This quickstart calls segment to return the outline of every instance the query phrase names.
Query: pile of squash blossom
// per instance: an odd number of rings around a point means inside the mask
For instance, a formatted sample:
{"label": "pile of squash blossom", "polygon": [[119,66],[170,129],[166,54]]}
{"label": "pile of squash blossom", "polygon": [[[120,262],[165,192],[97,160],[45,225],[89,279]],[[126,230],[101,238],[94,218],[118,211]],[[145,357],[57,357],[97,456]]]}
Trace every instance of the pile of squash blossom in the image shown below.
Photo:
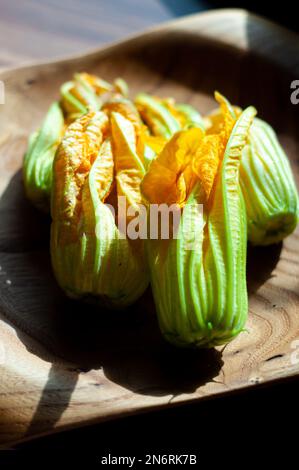
{"label": "pile of squash blossom", "polygon": [[[272,128],[265,122],[255,117],[257,111],[251,106],[243,110],[230,104],[220,93],[214,93],[219,108],[204,117],[188,104],[177,104],[173,98],[163,99],[140,92],[132,102],[128,97],[128,85],[120,78],[111,84],[96,76],[85,73],[79,73],[61,87],[59,100],[52,104],[39,130],[30,136],[23,167],[26,195],[38,208],[51,212],[51,254],[53,269],[58,283],[67,294],[75,298],[95,299],[102,305],[118,309],[128,307],[140,297],[150,282],[162,335],[171,343],[185,347],[210,347],[227,343],[244,329],[248,310],[246,279],[246,257],[247,239],[256,246],[278,243],[295,229],[298,219],[298,196],[289,162]],[[153,204],[175,205],[181,211],[176,236],[130,239],[122,234],[117,217],[119,195],[133,210],[125,216],[124,226],[131,224],[132,213],[144,203],[148,209]]]}

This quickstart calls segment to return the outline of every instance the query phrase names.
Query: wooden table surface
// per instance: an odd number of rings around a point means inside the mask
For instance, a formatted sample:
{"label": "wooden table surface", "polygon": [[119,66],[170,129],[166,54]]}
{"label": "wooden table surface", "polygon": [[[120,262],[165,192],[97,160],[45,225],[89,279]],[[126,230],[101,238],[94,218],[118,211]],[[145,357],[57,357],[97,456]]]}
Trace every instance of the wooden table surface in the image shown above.
{"label": "wooden table surface", "polygon": [[296,16],[290,13],[290,0],[285,0],[284,4],[286,8],[281,9],[280,4],[268,6],[257,0],[229,1],[219,0],[52,0],[0,0],[0,69],[12,66],[16,66],[29,61],[43,60],[80,52],[121,38],[150,26],[176,17],[214,8],[234,7],[245,8],[271,18],[298,31],[298,22]]}
{"label": "wooden table surface", "polygon": [[0,68],[4,68],[18,65],[27,61],[45,60],[56,57],[78,53],[121,38],[157,23],[179,16],[197,12],[208,8],[206,1],[190,0],[64,0],[0,0]]}

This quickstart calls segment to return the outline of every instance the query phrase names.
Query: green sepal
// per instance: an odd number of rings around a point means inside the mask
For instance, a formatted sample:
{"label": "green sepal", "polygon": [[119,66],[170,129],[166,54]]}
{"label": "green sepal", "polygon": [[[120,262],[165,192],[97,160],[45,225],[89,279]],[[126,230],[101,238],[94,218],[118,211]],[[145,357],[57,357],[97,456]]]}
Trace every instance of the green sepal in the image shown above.
{"label": "green sepal", "polygon": [[203,119],[199,112],[193,107],[191,105],[185,104],[178,104],[174,106],[176,107],[176,109],[182,114],[183,114],[186,120],[186,127],[200,127],[204,132],[205,128],[205,127]]}
{"label": "green sepal", "polygon": [[27,197],[40,209],[49,211],[49,203],[52,181],[52,167],[54,156],[62,136],[64,128],[64,119],[62,111],[58,102],[54,102],[50,107],[40,130],[32,134],[29,139],[28,149],[24,157],[23,172],[23,178]]}

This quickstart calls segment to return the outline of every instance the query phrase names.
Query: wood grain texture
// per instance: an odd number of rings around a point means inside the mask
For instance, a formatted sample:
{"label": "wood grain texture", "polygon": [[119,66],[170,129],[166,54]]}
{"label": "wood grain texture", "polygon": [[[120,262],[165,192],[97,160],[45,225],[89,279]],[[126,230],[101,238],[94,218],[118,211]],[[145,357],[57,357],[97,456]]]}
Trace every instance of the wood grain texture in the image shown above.
{"label": "wood grain texture", "polygon": [[192,103],[204,113],[215,107],[212,95],[216,88],[242,107],[252,103],[277,130],[290,159],[298,183],[299,179],[298,108],[290,103],[290,81],[299,77],[299,45],[297,36],[240,10],[226,10],[192,16],[156,28],[136,37],[84,56],[5,72],[0,77],[6,88],[6,104],[0,107],[0,368],[0,442],[11,442],[69,427],[104,420],[113,417],[210,397],[242,388],[298,375],[299,364],[291,364],[292,342],[299,339],[299,230],[280,245],[267,248],[248,248],[249,317],[246,331],[225,348],[199,352],[177,351],[164,343],[158,330],[150,291],[130,311],[114,314],[67,299],[57,286],[51,272],[49,252],[49,219],[36,211],[24,197],[20,168],[28,134],[38,126],[50,103],[56,98],[60,84],[71,77],[73,71],[86,70],[96,73],[107,79],[122,76],[130,83],[133,96],[139,89],[162,96],[174,95],[179,101]]}
{"label": "wood grain texture", "polygon": [[114,0],[110,2],[105,0],[38,0],[0,0],[0,68],[21,64],[29,60],[46,60],[82,52],[88,48],[97,47],[102,44],[119,39],[126,35],[139,31],[156,23],[166,21],[175,17],[197,12],[208,7],[207,2],[203,0]]}

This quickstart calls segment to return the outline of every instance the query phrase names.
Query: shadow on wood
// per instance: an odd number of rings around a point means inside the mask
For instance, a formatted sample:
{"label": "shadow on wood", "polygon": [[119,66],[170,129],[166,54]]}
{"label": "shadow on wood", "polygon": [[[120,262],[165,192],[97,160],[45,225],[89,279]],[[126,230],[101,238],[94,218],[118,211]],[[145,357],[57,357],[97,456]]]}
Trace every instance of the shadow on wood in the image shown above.
{"label": "shadow on wood", "polygon": [[[162,339],[156,321],[151,293],[147,292],[141,300],[129,310],[120,312],[109,311],[97,306],[68,299],[56,284],[51,269],[49,249],[49,217],[37,211],[25,198],[20,171],[12,179],[0,200],[0,216],[2,221],[0,241],[2,277],[9,281],[6,289],[2,289],[1,308],[2,315],[11,325],[18,326],[17,334],[27,349],[38,355],[43,359],[52,363],[47,380],[27,432],[28,435],[41,426],[41,420],[46,425],[48,430],[57,422],[68,405],[77,382],[79,373],[86,373],[91,370],[102,368],[105,375],[110,380],[136,393],[154,395],[174,395],[192,392],[218,375],[222,364],[221,353],[215,350],[207,351],[179,351],[166,344]],[[182,373],[177,374],[178,368]]]}

